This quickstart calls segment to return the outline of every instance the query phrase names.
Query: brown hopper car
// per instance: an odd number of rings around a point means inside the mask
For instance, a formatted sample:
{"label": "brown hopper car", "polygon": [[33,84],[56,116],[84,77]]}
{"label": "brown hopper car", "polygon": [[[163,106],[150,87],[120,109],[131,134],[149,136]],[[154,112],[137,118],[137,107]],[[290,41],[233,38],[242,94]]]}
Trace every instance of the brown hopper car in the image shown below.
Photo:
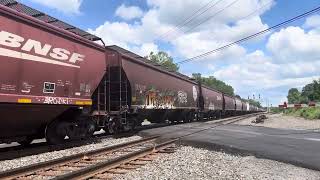
{"label": "brown hopper car", "polygon": [[104,48],[86,39],[62,29],[34,18],[25,15],[16,11],[12,8],[22,9],[26,7],[18,3],[13,5],[9,8],[0,4],[0,57],[1,63],[0,70],[1,74],[0,79],[0,109],[1,125],[0,136],[2,140],[17,138],[22,144],[26,139],[19,139],[22,136],[32,139],[37,138],[38,135],[43,136],[45,128],[47,128],[48,123],[67,110],[72,106],[74,111],[85,106],[90,106],[92,103],[91,97],[95,89],[98,85],[104,73],[106,62]]}
{"label": "brown hopper car", "polygon": [[64,142],[65,138],[73,139],[88,138],[96,131],[102,129],[109,133],[116,133],[132,129],[140,125],[143,120],[147,119],[152,122],[190,122],[195,120],[212,119],[252,112],[256,111],[256,107],[245,105],[239,100],[208,87],[180,73],[172,72],[161,66],[131,52],[117,46],[105,46],[99,45],[93,41],[100,41],[105,44],[100,38],[13,0],[0,0],[0,106],[0,143],[9,143],[15,141],[21,144],[29,144],[33,139],[45,137],[47,141],[54,144]]}

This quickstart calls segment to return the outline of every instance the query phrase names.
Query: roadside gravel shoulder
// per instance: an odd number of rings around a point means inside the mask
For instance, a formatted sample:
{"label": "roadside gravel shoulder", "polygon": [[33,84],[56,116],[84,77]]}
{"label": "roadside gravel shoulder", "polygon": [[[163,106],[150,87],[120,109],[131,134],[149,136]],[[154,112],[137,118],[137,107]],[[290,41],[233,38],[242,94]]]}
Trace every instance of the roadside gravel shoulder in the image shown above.
{"label": "roadside gravel shoulder", "polygon": [[294,179],[305,180],[303,179],[314,180],[319,179],[320,175],[320,172],[302,168],[287,164],[265,159],[258,159],[252,156],[248,156],[244,157],[240,156],[232,155],[222,152],[217,152],[185,146],[181,146],[174,154],[162,154],[155,160],[149,163],[148,164],[126,174],[114,177],[118,180],[131,179],[139,180],[146,179],[243,179],[247,180],[254,179]]}
{"label": "roadside gravel shoulder", "polygon": [[114,145],[128,142],[141,139],[141,137],[139,136],[131,136],[133,137],[125,138],[118,138],[120,139],[109,138],[101,140],[101,142],[82,146],[58,151],[51,152],[30,156],[20,158],[11,160],[0,161],[0,171],[3,171],[11,169],[29,165],[38,163],[55,159],[61,158],[65,156],[68,156],[76,154],[94,150]]}
{"label": "roadside gravel shoulder", "polygon": [[287,129],[306,130],[311,130],[320,131],[320,120],[307,120],[303,118],[290,116],[286,116],[282,114],[268,114],[267,117],[269,118],[262,123],[256,124],[251,122],[256,119],[254,118],[250,118],[240,121],[234,124],[243,125],[258,126],[274,128]]}

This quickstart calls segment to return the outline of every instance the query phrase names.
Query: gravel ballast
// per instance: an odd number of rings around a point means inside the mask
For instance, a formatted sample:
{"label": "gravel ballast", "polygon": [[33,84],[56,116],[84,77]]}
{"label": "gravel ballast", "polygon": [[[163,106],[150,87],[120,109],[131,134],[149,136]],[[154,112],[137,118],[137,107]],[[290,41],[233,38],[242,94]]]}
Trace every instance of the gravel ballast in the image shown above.
{"label": "gravel ballast", "polygon": [[101,142],[82,146],[63,150],[45,153],[40,154],[31,156],[24,157],[12,160],[1,161],[0,164],[0,171],[3,171],[33,164],[50,160],[57,159],[62,157],[90,151],[118,144],[124,143],[141,139],[141,137],[139,136],[131,136],[133,137],[115,139],[113,138],[109,138],[101,140]]}
{"label": "gravel ballast", "polygon": [[290,116],[286,116],[282,114],[268,114],[267,117],[269,118],[264,120],[264,123],[262,123],[256,124],[251,122],[256,119],[254,118],[256,117],[245,119],[234,124],[243,125],[258,126],[274,128],[287,129],[306,130],[313,130],[317,131],[320,130],[320,120],[307,120],[303,118]]}
{"label": "gravel ballast", "polygon": [[142,179],[246,179],[244,180],[253,179],[279,179],[315,180],[320,178],[320,172],[302,168],[287,164],[265,159],[258,159],[252,156],[248,156],[244,157],[235,155],[231,155],[223,152],[215,152],[191,147],[183,146],[174,153],[172,154],[162,154],[156,159],[148,164],[128,173],[123,175],[115,176],[115,179],[121,180],[126,179],[133,179],[137,180]]}

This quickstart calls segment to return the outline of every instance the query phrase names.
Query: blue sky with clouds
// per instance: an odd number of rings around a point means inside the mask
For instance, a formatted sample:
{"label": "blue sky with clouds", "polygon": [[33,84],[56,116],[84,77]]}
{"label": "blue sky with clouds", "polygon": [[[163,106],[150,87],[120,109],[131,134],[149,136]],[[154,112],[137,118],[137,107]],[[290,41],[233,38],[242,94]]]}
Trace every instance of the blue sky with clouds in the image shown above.
{"label": "blue sky with clouds", "polygon": [[[142,55],[146,55],[151,51],[163,50],[168,52],[177,62],[206,52],[259,31],[304,12],[320,6],[319,0],[309,0],[305,1],[297,0],[177,0],[109,0],[105,1],[97,0],[19,0],[23,3],[40,10],[101,37],[109,44],[116,44]],[[180,65],[181,72],[190,75],[194,72],[199,72],[206,76],[212,75],[232,85],[235,89],[236,93],[244,97],[261,94],[264,102],[268,98],[271,103],[275,105],[286,100],[287,90],[292,87],[300,87],[320,77],[319,69],[320,65],[320,14],[315,14],[255,39],[200,59],[196,61]],[[178,29],[174,28],[180,23],[202,7],[207,8],[205,12],[200,11],[197,16],[184,26]],[[200,22],[206,22],[201,25],[197,26]]]}

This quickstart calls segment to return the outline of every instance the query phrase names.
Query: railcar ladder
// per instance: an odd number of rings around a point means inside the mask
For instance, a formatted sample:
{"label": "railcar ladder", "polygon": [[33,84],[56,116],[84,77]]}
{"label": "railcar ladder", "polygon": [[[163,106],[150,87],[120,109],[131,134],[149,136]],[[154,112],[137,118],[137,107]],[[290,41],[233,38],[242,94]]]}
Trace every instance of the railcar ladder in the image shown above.
{"label": "railcar ladder", "polygon": [[108,86],[108,90],[109,98],[108,111],[112,114],[119,115],[119,119],[120,119],[122,124],[126,124],[127,122],[127,111],[126,113],[128,102],[128,98],[127,100],[128,94],[128,83],[125,77],[124,78],[122,72],[123,74],[121,63],[119,64],[121,65],[110,67],[109,65],[108,72],[108,81],[107,79]]}
{"label": "railcar ladder", "polygon": [[101,82],[101,83],[98,88],[98,94],[97,92],[98,96],[97,98],[98,100],[97,107],[99,115],[99,116],[102,115],[106,115],[107,109],[107,81],[106,74],[105,74],[102,81]]}

